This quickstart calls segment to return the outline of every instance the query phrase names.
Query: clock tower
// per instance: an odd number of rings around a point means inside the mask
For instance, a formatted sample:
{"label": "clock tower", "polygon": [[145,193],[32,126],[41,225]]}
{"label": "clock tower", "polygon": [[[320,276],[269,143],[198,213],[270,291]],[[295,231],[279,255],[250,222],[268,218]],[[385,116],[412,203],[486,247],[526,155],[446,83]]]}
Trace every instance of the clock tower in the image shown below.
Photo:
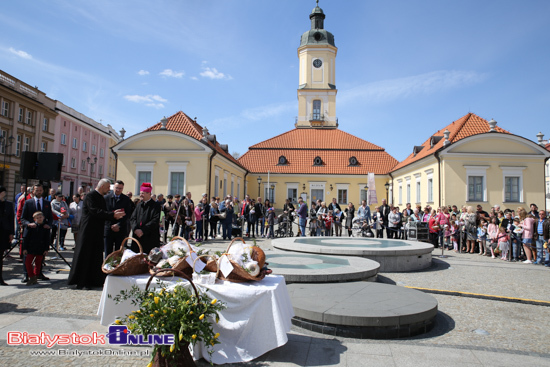
{"label": "clock tower", "polygon": [[309,16],[311,20],[311,29],[302,35],[300,45],[298,49],[299,65],[299,80],[298,95],[299,109],[296,128],[337,128],[338,124],[336,116],[336,97],[337,91],[335,83],[335,61],[337,53],[333,35],[324,29],[324,22],[325,16],[317,1],[317,5]]}

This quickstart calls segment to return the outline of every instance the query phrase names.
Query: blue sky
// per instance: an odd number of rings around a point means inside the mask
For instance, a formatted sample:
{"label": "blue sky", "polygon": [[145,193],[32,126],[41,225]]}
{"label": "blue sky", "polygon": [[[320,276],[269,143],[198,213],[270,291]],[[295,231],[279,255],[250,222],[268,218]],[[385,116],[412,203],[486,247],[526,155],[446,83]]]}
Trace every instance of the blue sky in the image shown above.
{"label": "blue sky", "polygon": [[[220,142],[229,144],[230,152],[245,153],[249,146],[292,129],[297,111],[298,63],[297,50],[301,34],[310,28],[309,14],[316,4],[313,0],[253,0],[211,1],[189,0],[78,1],[3,1],[0,23],[0,69],[46,92],[49,97],[60,101],[97,121],[127,130],[128,137],[181,110],[217,135]],[[434,132],[469,112],[473,112],[488,120],[494,118],[504,129],[533,140],[540,130],[549,138],[550,106],[550,1],[518,0],[407,1],[321,0],[319,4],[326,14],[325,28],[334,34],[338,49],[336,83],[338,89],[337,112],[341,129],[383,147],[398,160],[402,160]]]}

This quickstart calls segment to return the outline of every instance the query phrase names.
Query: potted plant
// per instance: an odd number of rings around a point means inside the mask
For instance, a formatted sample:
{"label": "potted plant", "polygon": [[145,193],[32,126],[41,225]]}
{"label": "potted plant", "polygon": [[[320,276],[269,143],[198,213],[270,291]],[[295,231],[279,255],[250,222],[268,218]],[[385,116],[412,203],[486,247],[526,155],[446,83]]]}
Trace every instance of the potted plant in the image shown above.
{"label": "potted plant", "polygon": [[113,298],[117,303],[131,298],[132,304],[140,307],[125,317],[115,321],[116,324],[125,324],[132,334],[142,334],[145,339],[148,335],[174,334],[174,345],[155,345],[152,354],[152,359],[148,366],[196,366],[189,350],[189,345],[200,341],[204,342],[210,355],[213,353],[213,346],[218,343],[219,333],[214,333],[212,323],[220,321],[218,312],[225,308],[225,304],[215,299],[211,299],[205,292],[199,293],[190,279],[174,269],[163,269],[158,272],[169,271],[178,273],[190,281],[194,291],[190,291],[185,287],[183,282],[168,290],[163,282],[157,279],[158,286],[155,291],[147,290],[153,277],[152,275],[144,290],[134,285],[130,290],[123,291]]}

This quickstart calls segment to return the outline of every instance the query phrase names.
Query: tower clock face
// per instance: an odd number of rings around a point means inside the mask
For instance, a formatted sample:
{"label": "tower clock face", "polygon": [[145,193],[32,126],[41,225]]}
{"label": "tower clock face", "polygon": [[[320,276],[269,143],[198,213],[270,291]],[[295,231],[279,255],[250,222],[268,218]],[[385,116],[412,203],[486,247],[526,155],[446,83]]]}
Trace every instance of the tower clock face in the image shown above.
{"label": "tower clock face", "polygon": [[315,59],[313,62],[313,66],[316,68],[320,68],[322,65],[322,60],[320,59]]}

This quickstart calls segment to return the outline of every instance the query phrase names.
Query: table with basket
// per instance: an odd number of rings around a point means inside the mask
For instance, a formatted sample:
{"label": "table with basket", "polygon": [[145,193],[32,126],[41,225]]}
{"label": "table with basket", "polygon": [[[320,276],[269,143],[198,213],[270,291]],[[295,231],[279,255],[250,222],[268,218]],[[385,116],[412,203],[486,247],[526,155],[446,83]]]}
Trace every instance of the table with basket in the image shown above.
{"label": "table with basket", "polygon": [[[195,253],[196,249],[181,237],[175,237],[172,241],[181,241],[187,248],[187,256],[172,262],[172,268],[182,272],[190,277],[199,291],[208,290],[208,294],[227,304],[227,308],[221,311],[219,323],[213,325],[214,331],[220,333],[219,343],[215,347],[211,358],[213,363],[219,364],[251,361],[269,351],[285,344],[288,340],[287,335],[291,327],[291,320],[294,314],[284,277],[268,274],[263,270],[257,274],[243,268],[231,256],[231,246],[249,248],[251,256],[260,268],[264,268],[265,255],[259,247],[246,245],[242,238],[235,238],[229,245],[225,252],[215,259],[211,256],[203,255],[199,256]],[[102,325],[110,325],[118,318],[128,315],[137,308],[128,300],[117,304],[112,298],[123,290],[127,290],[136,285],[143,290],[150,283],[149,289],[156,288],[162,281],[165,287],[181,282],[182,278],[175,276],[170,272],[156,273],[160,270],[147,261],[147,255],[142,253],[140,244],[136,240],[141,252],[109,270],[103,269],[107,275],[98,310]],[[203,343],[197,343],[192,351],[193,358],[209,360],[207,348]],[[228,274],[223,273],[224,267],[223,263],[229,263],[234,269]],[[124,250],[122,245],[120,249],[109,256],[121,258]],[[204,267],[200,274],[195,271]],[[104,262],[110,262],[108,257]]]}

